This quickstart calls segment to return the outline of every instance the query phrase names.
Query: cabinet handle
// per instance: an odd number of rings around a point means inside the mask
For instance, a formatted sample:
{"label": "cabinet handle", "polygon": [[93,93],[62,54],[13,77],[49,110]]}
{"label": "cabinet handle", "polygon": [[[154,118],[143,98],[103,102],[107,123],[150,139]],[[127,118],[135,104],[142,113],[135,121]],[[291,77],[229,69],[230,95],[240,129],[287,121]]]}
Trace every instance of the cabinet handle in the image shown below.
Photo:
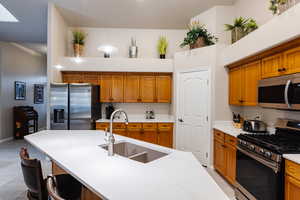
{"label": "cabinet handle", "polygon": [[225,148],[227,147],[223,144],[222,147]]}
{"label": "cabinet handle", "polygon": [[282,68],[282,71],[286,71],[286,68]]}
{"label": "cabinet handle", "polygon": [[282,71],[281,67],[279,70],[278,68],[278,72],[282,72]]}

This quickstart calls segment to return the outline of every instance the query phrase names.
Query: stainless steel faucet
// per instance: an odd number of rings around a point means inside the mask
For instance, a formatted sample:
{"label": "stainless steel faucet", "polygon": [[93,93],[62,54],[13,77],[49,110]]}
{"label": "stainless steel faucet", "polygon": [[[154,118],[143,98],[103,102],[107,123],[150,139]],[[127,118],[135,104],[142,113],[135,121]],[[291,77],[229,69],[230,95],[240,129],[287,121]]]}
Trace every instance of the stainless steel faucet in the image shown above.
{"label": "stainless steel faucet", "polygon": [[128,122],[128,117],[126,112],[121,109],[119,109],[115,111],[111,114],[110,121],[110,127],[108,139],[107,138],[108,144],[108,156],[113,156],[114,154],[114,147],[115,139],[113,133],[113,122],[116,114],[120,113],[121,114],[122,114],[122,112],[125,117],[125,122],[127,126]]}

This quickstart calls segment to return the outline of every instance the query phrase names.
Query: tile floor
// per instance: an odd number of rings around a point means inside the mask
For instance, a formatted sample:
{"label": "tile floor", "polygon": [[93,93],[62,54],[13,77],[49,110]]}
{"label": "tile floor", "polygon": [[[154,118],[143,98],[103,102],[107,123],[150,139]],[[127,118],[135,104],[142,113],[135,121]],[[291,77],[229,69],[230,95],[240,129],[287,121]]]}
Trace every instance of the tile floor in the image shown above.
{"label": "tile floor", "polygon": [[[39,153],[36,149],[26,142],[22,140],[16,141],[11,141],[0,144],[0,200],[26,200],[26,187],[24,184],[23,178],[20,166],[19,151],[20,147],[26,147],[29,152],[31,157],[40,159],[41,160],[44,176],[45,176],[51,172],[51,164],[42,153]],[[216,182],[229,197],[231,200],[235,199],[234,196],[233,188],[222,178],[212,169],[207,169],[210,175],[213,177]]]}

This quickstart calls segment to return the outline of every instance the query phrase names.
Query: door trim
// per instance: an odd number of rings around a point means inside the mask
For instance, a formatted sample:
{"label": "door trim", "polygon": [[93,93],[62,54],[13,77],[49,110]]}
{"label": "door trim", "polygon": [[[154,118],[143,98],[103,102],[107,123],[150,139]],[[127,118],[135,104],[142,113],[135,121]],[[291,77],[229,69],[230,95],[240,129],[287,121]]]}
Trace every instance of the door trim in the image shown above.
{"label": "door trim", "polygon": [[208,99],[208,127],[209,141],[206,141],[210,143],[209,144],[207,151],[207,167],[209,167],[212,160],[213,160],[212,149],[212,138],[213,140],[212,133],[212,101],[212,80],[213,80],[211,71],[211,67],[207,66],[198,66],[194,67],[190,67],[182,69],[177,69],[174,73],[174,77],[173,81],[174,89],[173,87],[174,95],[173,100],[174,104],[173,108],[174,114],[175,120],[174,118],[175,124],[174,131],[173,144],[175,145],[173,145],[175,149],[178,149],[178,145],[177,141],[178,135],[178,131],[179,125],[178,127],[179,109],[179,100],[180,86],[179,88],[180,82],[180,75],[184,73],[199,72],[208,72],[208,94],[209,92]]}

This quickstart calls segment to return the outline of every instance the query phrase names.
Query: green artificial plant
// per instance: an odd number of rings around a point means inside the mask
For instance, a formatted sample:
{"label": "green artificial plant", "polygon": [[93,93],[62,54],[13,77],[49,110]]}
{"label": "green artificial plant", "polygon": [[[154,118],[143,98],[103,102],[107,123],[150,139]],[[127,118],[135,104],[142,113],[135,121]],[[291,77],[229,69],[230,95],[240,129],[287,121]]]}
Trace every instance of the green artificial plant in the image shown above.
{"label": "green artificial plant", "polygon": [[270,5],[269,9],[273,12],[274,15],[279,13],[279,6],[282,5],[283,5],[287,3],[287,0],[270,0]]}
{"label": "green artificial plant", "polygon": [[226,31],[230,31],[236,28],[241,28],[239,29],[245,30],[246,26],[246,25],[248,22],[250,20],[242,17],[239,17],[235,19],[233,25],[229,24],[225,24],[225,29]]}
{"label": "green artificial plant", "polygon": [[74,30],[73,33],[73,44],[77,44],[84,45],[86,36],[86,33],[80,30]]}
{"label": "green artificial plant", "polygon": [[168,42],[166,38],[167,37],[161,36],[158,41],[158,46],[157,46],[159,54],[162,55],[166,55],[166,53],[168,46]]}
{"label": "green artificial plant", "polygon": [[198,22],[194,22],[190,24],[188,28],[190,30],[187,32],[187,36],[183,39],[185,40],[181,43],[180,47],[183,47],[188,45],[192,45],[196,43],[199,38],[203,38],[205,45],[211,45],[215,44],[218,40],[219,39],[210,33],[208,31],[205,27],[206,26],[202,25]]}

